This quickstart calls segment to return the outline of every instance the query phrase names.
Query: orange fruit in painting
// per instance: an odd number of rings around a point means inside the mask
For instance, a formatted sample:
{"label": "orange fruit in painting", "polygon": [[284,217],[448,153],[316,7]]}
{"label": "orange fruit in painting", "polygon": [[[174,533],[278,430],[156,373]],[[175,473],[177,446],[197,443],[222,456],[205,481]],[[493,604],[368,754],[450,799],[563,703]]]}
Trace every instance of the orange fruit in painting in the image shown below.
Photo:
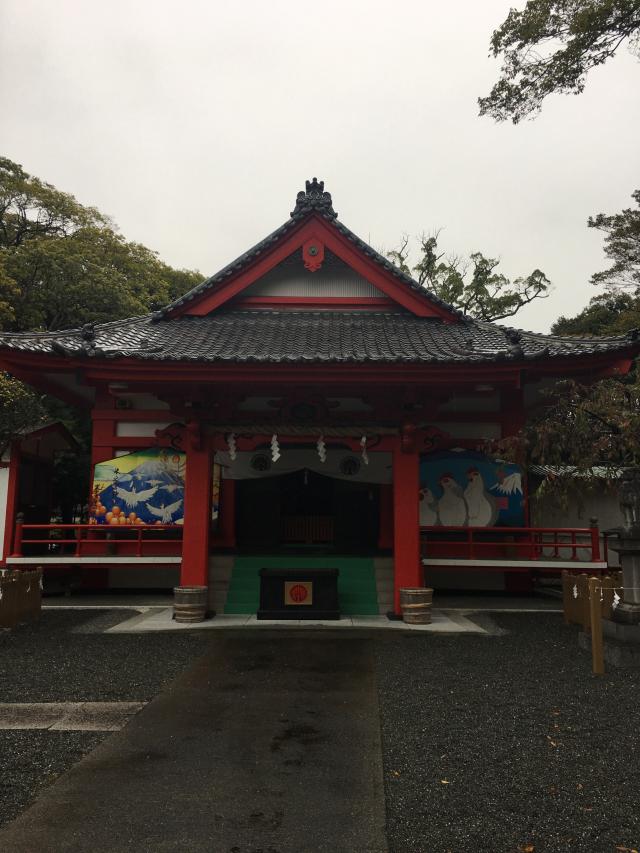
{"label": "orange fruit in painting", "polygon": [[105,516],[105,520],[109,523],[111,523],[113,517],[113,513],[111,512],[107,512]]}
{"label": "orange fruit in painting", "polygon": [[116,522],[122,525],[127,523],[128,519],[123,515],[119,515]]}
{"label": "orange fruit in painting", "polygon": [[144,523],[141,518],[136,518],[134,523],[137,525],[143,525]]}
{"label": "orange fruit in painting", "polygon": [[155,525],[160,525],[163,523],[159,520],[155,522]]}
{"label": "orange fruit in painting", "polygon": [[137,514],[134,512],[130,512],[128,516],[129,520],[133,522],[137,517]]}
{"label": "orange fruit in painting", "polygon": [[119,523],[117,518],[116,517],[112,517],[109,521],[109,524],[113,525],[117,525]]}
{"label": "orange fruit in painting", "polygon": [[112,507],[112,512],[114,516],[119,516],[122,512],[120,507],[116,505]]}

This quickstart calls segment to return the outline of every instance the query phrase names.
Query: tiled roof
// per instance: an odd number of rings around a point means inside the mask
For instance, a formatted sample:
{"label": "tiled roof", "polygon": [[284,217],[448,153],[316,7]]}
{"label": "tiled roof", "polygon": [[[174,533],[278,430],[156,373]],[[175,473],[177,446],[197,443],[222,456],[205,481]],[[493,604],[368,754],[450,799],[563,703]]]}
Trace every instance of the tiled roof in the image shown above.
{"label": "tiled roof", "polygon": [[222,310],[206,316],[184,316],[156,321],[151,315],[58,333],[3,334],[0,338],[0,349],[103,358],[133,357],[145,360],[200,362],[329,363],[351,362],[356,363],[472,363],[507,360],[515,361],[596,354],[639,348],[634,335],[612,338],[587,338],[555,337],[509,329],[492,323],[468,320],[460,323],[446,324],[436,318],[420,318],[408,312],[328,311]]}
{"label": "tiled roof", "polygon": [[328,221],[361,252],[409,288],[431,303],[439,306],[455,316],[464,317],[462,312],[430,293],[410,276],[403,272],[339,221],[333,207],[330,193],[324,191],[324,182],[315,179],[306,182],[306,190],[298,193],[295,207],[287,221],[281,226],[214,275],[197,285],[189,291],[156,313],[155,318],[165,317],[176,309],[200,297],[205,293],[214,293],[233,275],[240,273],[247,266],[269,250],[295,226],[313,212]]}

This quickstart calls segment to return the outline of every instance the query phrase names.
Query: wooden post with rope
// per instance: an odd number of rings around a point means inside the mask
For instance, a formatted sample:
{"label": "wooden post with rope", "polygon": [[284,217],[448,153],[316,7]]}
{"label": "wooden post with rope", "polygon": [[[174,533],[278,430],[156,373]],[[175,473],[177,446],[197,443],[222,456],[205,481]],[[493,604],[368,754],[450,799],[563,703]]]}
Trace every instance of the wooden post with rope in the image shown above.
{"label": "wooden post with rope", "polygon": [[600,590],[602,586],[602,582],[600,578],[596,577],[590,577],[588,583],[592,649],[592,665],[593,673],[599,675],[605,674],[604,662],[603,643],[602,608],[600,598]]}

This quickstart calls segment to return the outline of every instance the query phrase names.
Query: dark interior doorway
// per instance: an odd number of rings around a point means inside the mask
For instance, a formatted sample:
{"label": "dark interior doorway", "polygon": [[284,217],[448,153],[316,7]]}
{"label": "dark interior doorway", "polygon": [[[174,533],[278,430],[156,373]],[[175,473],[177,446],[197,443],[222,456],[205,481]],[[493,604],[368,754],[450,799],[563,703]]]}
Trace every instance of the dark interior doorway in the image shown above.
{"label": "dark interior doorway", "polygon": [[286,475],[237,481],[236,534],[238,547],[244,551],[320,551],[345,554],[351,553],[372,554],[377,548],[379,521],[379,488],[377,484],[366,483],[327,477],[308,470],[301,470]]}

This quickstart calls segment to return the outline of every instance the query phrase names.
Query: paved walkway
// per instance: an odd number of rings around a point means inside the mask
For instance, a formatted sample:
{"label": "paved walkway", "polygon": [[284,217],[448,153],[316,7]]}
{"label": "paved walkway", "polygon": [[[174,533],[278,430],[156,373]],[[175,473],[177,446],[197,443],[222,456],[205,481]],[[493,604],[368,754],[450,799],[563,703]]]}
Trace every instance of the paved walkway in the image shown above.
{"label": "paved walkway", "polygon": [[356,633],[262,632],[258,635],[244,631],[212,634],[211,652],[133,718],[126,728],[116,733],[43,792],[31,808],[0,832],[0,849],[20,853],[49,850],[58,853],[120,853],[124,851],[163,853],[380,853],[386,851],[379,716],[370,640]]}
{"label": "paved walkway", "polygon": [[399,631],[412,631],[432,633],[486,633],[485,629],[460,613],[445,614],[439,611],[433,611],[431,624],[425,625],[409,625],[402,622],[390,620],[385,616],[344,616],[337,620],[258,620],[255,614],[219,615],[198,623],[178,623],[173,618],[173,608],[147,610],[108,629],[107,633],[142,633],[158,631],[213,630],[238,628],[289,630],[293,628],[305,630],[316,629],[332,630],[357,629],[379,629]]}

